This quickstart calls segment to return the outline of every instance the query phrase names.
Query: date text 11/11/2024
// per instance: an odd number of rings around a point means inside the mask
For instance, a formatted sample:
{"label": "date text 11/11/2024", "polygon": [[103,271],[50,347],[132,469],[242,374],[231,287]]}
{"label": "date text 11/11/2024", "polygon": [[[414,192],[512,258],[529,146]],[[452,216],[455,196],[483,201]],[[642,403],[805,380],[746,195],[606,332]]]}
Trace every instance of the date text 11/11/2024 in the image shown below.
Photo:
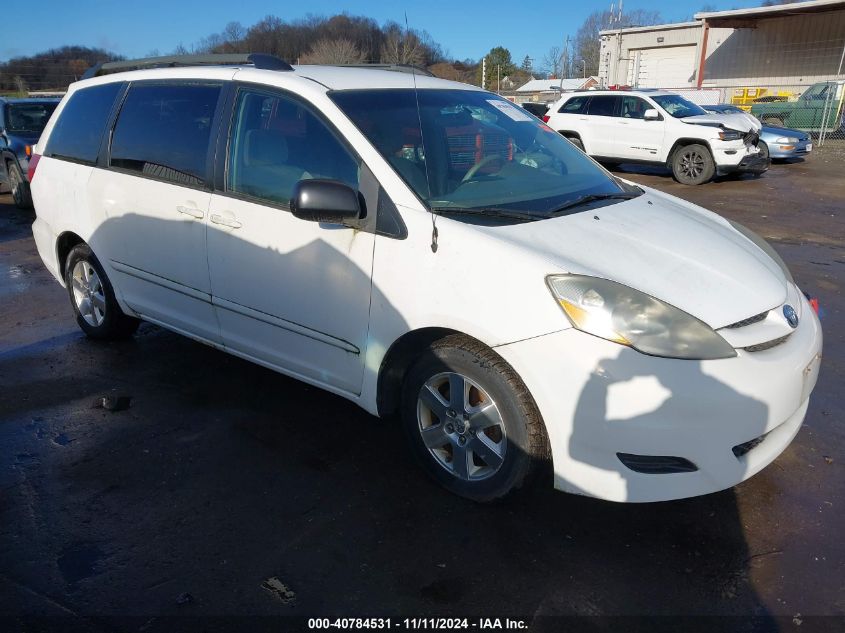
{"label": "date text 11/11/2024", "polygon": [[528,623],[523,619],[500,618],[479,618],[475,619],[461,618],[406,618],[402,619],[382,618],[309,618],[308,623],[308,629],[313,630],[325,629],[354,630],[370,629],[381,630],[401,629],[406,630],[528,630]]}

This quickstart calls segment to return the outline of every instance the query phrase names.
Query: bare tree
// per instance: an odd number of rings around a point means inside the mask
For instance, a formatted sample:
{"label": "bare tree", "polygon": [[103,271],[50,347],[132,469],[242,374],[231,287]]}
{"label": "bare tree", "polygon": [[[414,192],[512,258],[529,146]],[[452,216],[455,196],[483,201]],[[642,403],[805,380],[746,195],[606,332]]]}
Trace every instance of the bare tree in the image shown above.
{"label": "bare tree", "polygon": [[380,53],[380,58],[382,63],[421,65],[425,63],[426,52],[424,44],[418,35],[413,31],[405,31],[395,23],[388,26]]}
{"label": "bare tree", "polygon": [[557,77],[561,77],[562,68],[561,64],[562,58],[561,51],[561,47],[557,46],[552,46],[543,58],[543,71],[550,76]]}
{"label": "bare tree", "polygon": [[637,10],[624,13],[620,16],[606,11],[596,11],[589,15],[576,34],[574,45],[574,62],[578,65],[584,64],[584,71],[587,76],[598,74],[600,51],[599,31],[610,28],[624,28],[634,26],[643,26],[659,24],[664,22],[659,12],[653,11]]}
{"label": "bare tree", "polygon": [[364,62],[366,58],[364,53],[360,50],[354,42],[345,38],[329,39],[324,38],[316,42],[309,51],[309,52],[302,57],[301,62],[305,64],[351,64]]}

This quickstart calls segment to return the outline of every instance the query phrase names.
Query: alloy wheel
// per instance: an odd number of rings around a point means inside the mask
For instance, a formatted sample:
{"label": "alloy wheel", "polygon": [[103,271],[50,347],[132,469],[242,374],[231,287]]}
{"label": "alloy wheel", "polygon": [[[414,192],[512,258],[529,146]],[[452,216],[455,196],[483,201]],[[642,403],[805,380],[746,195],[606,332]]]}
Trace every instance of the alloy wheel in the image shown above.
{"label": "alloy wheel", "polygon": [[104,322],[106,311],[106,302],[104,288],[97,272],[89,261],[81,260],[76,262],[72,272],[72,292],[76,307],[83,319],[90,325],[96,327],[100,326]]}
{"label": "alloy wheel", "polygon": [[698,151],[685,151],[681,157],[681,170],[683,174],[691,179],[698,179],[704,171],[705,159]]}
{"label": "alloy wheel", "polygon": [[479,481],[493,476],[503,465],[507,448],[507,439],[503,420],[497,404],[485,390],[465,376],[458,373],[443,372],[428,379],[419,391],[417,406],[418,429],[424,444],[437,463],[456,478],[466,481]]}

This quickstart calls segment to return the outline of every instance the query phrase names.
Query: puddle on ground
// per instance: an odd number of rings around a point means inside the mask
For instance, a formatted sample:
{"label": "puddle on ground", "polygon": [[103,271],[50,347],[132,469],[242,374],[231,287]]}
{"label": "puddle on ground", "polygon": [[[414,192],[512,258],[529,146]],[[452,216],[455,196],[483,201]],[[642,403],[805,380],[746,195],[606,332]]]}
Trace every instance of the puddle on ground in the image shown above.
{"label": "puddle on ground", "polygon": [[105,558],[105,554],[97,544],[91,543],[75,543],[63,549],[56,561],[59,570],[66,584],[72,585],[84,579],[97,575],[101,571],[99,563]]}

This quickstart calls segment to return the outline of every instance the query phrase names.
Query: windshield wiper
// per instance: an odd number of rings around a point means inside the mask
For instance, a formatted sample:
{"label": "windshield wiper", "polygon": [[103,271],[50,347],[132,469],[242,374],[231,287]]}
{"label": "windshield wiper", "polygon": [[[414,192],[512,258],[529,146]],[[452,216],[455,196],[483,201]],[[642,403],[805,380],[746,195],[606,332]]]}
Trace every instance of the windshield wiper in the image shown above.
{"label": "windshield wiper", "polygon": [[526,222],[544,218],[549,216],[542,214],[521,212],[508,209],[493,207],[467,208],[459,207],[433,207],[431,211],[439,215],[467,215],[506,219],[512,219]]}
{"label": "windshield wiper", "polygon": [[582,196],[563,205],[551,211],[550,214],[559,214],[565,211],[596,201],[615,199],[624,200],[629,200],[642,195],[642,193],[628,192],[620,192],[609,194],[590,194]]}

